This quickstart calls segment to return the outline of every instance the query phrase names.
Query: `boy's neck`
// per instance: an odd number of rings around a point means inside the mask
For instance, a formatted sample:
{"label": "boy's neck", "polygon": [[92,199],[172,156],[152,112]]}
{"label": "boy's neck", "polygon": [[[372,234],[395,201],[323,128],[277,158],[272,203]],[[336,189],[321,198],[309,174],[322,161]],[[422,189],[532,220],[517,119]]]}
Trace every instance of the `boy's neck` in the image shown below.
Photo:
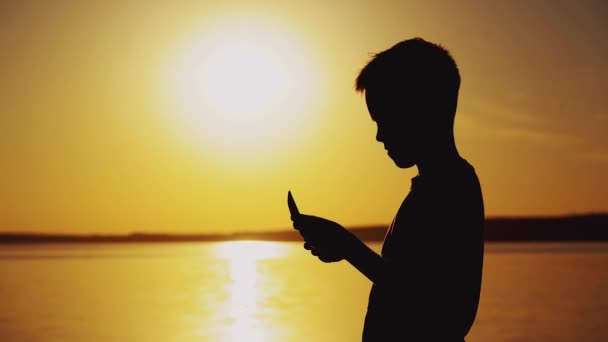
{"label": "boy's neck", "polygon": [[453,140],[441,147],[442,148],[437,148],[432,151],[428,151],[428,157],[424,158],[417,163],[418,173],[421,176],[441,174],[449,173],[452,166],[457,162],[462,160]]}

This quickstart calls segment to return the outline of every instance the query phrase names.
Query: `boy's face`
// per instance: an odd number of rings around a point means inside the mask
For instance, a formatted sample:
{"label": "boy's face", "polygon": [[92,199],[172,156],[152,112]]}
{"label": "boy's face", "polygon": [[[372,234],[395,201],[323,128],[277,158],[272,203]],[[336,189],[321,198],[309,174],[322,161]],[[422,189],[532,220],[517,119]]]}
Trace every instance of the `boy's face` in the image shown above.
{"label": "boy's face", "polygon": [[422,108],[416,104],[416,99],[409,99],[403,94],[392,94],[388,91],[378,89],[368,90],[365,93],[365,98],[368,110],[372,119],[376,122],[377,128],[376,140],[384,144],[384,146],[389,156],[399,168],[408,168],[417,164],[421,154],[423,145],[424,129],[423,125],[414,118],[420,116]]}

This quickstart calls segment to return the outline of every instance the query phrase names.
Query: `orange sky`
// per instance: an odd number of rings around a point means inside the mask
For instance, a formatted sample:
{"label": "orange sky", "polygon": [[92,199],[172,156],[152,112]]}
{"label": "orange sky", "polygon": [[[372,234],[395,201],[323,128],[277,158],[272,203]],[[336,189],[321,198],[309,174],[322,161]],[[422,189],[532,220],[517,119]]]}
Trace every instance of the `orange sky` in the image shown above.
{"label": "orange sky", "polygon": [[[0,166],[0,231],[87,232],[115,233],[132,231],[211,232],[289,227],[285,193],[291,188],[302,212],[324,216],[346,225],[390,223],[417,169],[398,170],[375,139],[375,126],[368,116],[362,97],[353,91],[354,78],[371,53],[383,50],[403,39],[419,36],[444,45],[451,51],[461,70],[462,82],[455,134],[461,154],[476,167],[483,187],[487,215],[545,215],[608,211],[608,96],[608,64],[608,6],[601,1],[513,1],[490,4],[485,1],[308,1],[297,2],[273,1],[202,1],[157,3],[130,1],[22,1],[0,4]],[[285,70],[292,77],[287,98],[264,125],[246,122],[268,140],[238,137],[238,130],[227,130],[187,116],[174,95],[189,83],[171,78],[176,68],[190,74],[181,57],[215,31],[227,45],[236,37],[229,27],[240,26],[252,32],[261,27],[270,34],[255,44],[295,57]],[[252,117],[237,116],[232,124]],[[295,101],[294,93],[307,95]],[[268,90],[263,82],[257,91]]]}

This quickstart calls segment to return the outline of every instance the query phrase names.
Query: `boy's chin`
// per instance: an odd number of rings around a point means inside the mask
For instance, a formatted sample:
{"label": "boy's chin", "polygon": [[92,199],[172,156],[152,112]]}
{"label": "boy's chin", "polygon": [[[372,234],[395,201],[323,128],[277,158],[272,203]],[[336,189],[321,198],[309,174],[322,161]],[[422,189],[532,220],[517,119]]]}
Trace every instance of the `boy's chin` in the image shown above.
{"label": "boy's chin", "polygon": [[404,158],[395,157],[391,156],[391,158],[398,167],[401,168],[405,169],[410,168],[416,165],[416,164],[413,160]]}

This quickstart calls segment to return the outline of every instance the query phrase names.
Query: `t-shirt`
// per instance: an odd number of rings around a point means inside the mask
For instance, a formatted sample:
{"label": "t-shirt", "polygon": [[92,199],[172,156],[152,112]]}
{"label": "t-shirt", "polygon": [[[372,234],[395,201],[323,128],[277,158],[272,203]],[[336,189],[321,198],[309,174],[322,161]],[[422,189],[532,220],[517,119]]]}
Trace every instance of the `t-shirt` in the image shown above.
{"label": "t-shirt", "polygon": [[416,176],[411,181],[410,190],[400,207],[385,237],[381,253],[390,273],[382,283],[372,284],[363,332],[363,341],[402,341],[410,339],[418,341],[462,341],[471,328],[477,312],[481,286],[484,246],[483,232],[484,222],[484,206],[480,184],[474,168],[464,159],[459,158],[445,165],[441,172]]}

